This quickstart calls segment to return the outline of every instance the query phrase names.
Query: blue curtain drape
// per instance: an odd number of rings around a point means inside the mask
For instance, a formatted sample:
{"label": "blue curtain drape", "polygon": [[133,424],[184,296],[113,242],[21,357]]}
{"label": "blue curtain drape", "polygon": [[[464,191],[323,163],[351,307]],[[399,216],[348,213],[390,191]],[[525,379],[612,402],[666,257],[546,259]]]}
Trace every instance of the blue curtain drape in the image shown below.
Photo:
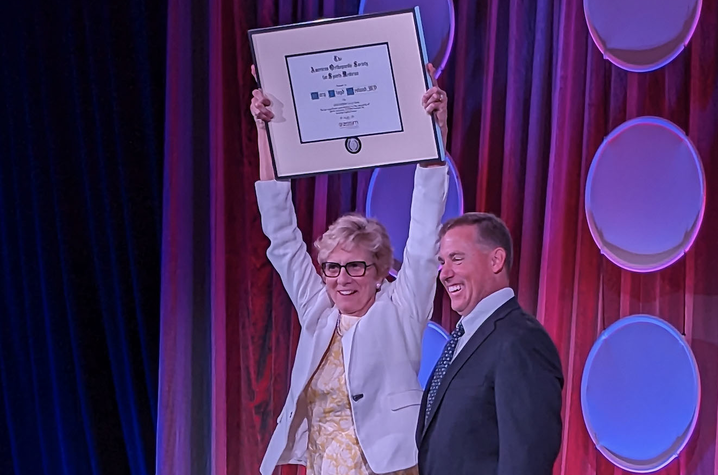
{"label": "blue curtain drape", "polygon": [[166,1],[31,0],[27,2],[0,2],[0,474],[47,474],[146,474],[154,472],[158,368],[160,259],[166,21]]}

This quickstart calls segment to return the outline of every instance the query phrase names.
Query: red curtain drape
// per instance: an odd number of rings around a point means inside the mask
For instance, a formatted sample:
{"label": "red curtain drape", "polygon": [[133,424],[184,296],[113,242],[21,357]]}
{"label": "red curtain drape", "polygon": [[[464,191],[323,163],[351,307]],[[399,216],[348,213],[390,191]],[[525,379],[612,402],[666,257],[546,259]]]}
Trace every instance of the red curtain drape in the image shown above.
{"label": "red curtain drape", "polygon": [[[666,67],[648,74],[625,73],[606,62],[589,37],[580,0],[455,0],[457,24],[453,54],[440,82],[450,95],[450,151],[457,164],[464,189],[466,210],[491,211],[507,221],[516,243],[516,263],[511,280],[522,305],[545,325],[559,348],[565,371],[564,440],[554,473],[569,475],[605,475],[621,473],[598,453],[585,430],[580,405],[580,380],[587,355],[600,332],[619,318],[641,312],[661,316],[685,333],[699,363],[703,387],[700,421],[689,445],[661,474],[708,475],[718,471],[716,444],[718,387],[718,279],[713,274],[718,267],[718,208],[713,190],[718,184],[718,0],[705,0],[699,25],[688,48]],[[211,0],[209,8],[209,115],[212,360],[212,473],[238,475],[255,474],[284,401],[299,330],[290,302],[264,254],[268,244],[261,231],[254,192],[258,171],[255,127],[247,106],[254,83],[251,76],[247,29],[356,13],[358,1],[326,0]],[[604,136],[624,121],[640,115],[659,115],[685,129],[703,157],[709,193],[703,227],[691,251],[669,269],[639,276],[620,269],[601,256],[590,236],[583,209],[584,184],[591,160]],[[292,183],[299,224],[308,245],[342,213],[362,208],[369,174],[360,173],[298,180]],[[434,319],[449,329],[458,321],[440,290]],[[294,466],[277,473],[296,474]]]}

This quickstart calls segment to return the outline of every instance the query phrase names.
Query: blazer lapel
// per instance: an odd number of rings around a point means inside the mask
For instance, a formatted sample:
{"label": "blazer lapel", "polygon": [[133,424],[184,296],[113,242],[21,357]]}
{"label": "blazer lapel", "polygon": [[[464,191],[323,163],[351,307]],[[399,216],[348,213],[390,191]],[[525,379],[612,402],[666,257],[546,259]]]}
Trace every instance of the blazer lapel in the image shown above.
{"label": "blazer lapel", "polygon": [[326,320],[322,328],[316,329],[313,340],[313,348],[310,360],[309,370],[304,379],[306,385],[320,364],[323,357],[330,344],[334,332],[340,316],[338,310],[335,308]]}
{"label": "blazer lapel", "polygon": [[[435,415],[450,383],[461,368],[488,337],[494,331],[496,323],[507,315],[512,311],[519,308],[517,300],[513,297],[500,307],[484,322],[479,327],[449,366],[439,387],[435,398],[432,404],[432,410],[422,432],[422,439],[425,434]],[[422,401],[425,411],[425,401]]]}

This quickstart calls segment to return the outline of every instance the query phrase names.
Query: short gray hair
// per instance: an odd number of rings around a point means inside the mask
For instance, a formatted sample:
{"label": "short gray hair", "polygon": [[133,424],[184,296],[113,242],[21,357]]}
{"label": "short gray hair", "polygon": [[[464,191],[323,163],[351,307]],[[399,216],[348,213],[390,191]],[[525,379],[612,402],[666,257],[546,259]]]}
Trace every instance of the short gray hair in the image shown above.
{"label": "short gray hair", "polygon": [[445,222],[440,229],[439,237],[440,239],[451,229],[461,226],[474,226],[477,231],[478,240],[479,244],[495,248],[502,248],[506,252],[505,267],[508,274],[510,272],[513,264],[513,250],[512,239],[509,230],[503,220],[491,213],[473,212],[469,212]]}
{"label": "short gray hair", "polygon": [[314,245],[318,252],[318,260],[320,264],[326,261],[328,255],[339,246],[349,249],[359,245],[371,253],[379,276],[387,276],[393,262],[393,250],[389,236],[384,226],[376,220],[357,213],[349,213],[336,220]]}

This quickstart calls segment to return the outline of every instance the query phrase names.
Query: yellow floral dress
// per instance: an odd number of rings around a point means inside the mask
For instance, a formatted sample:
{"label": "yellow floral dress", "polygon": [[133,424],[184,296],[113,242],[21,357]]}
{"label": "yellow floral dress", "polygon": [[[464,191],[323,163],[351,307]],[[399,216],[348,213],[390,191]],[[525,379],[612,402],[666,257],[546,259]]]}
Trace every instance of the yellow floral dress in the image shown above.
{"label": "yellow floral dress", "polygon": [[[349,398],[346,386],[341,337],[361,318],[341,315],[327,352],[307,387],[306,392],[309,416],[309,430],[306,475],[376,475],[370,469],[356,437]],[[390,475],[418,475],[418,467],[394,472]]]}

